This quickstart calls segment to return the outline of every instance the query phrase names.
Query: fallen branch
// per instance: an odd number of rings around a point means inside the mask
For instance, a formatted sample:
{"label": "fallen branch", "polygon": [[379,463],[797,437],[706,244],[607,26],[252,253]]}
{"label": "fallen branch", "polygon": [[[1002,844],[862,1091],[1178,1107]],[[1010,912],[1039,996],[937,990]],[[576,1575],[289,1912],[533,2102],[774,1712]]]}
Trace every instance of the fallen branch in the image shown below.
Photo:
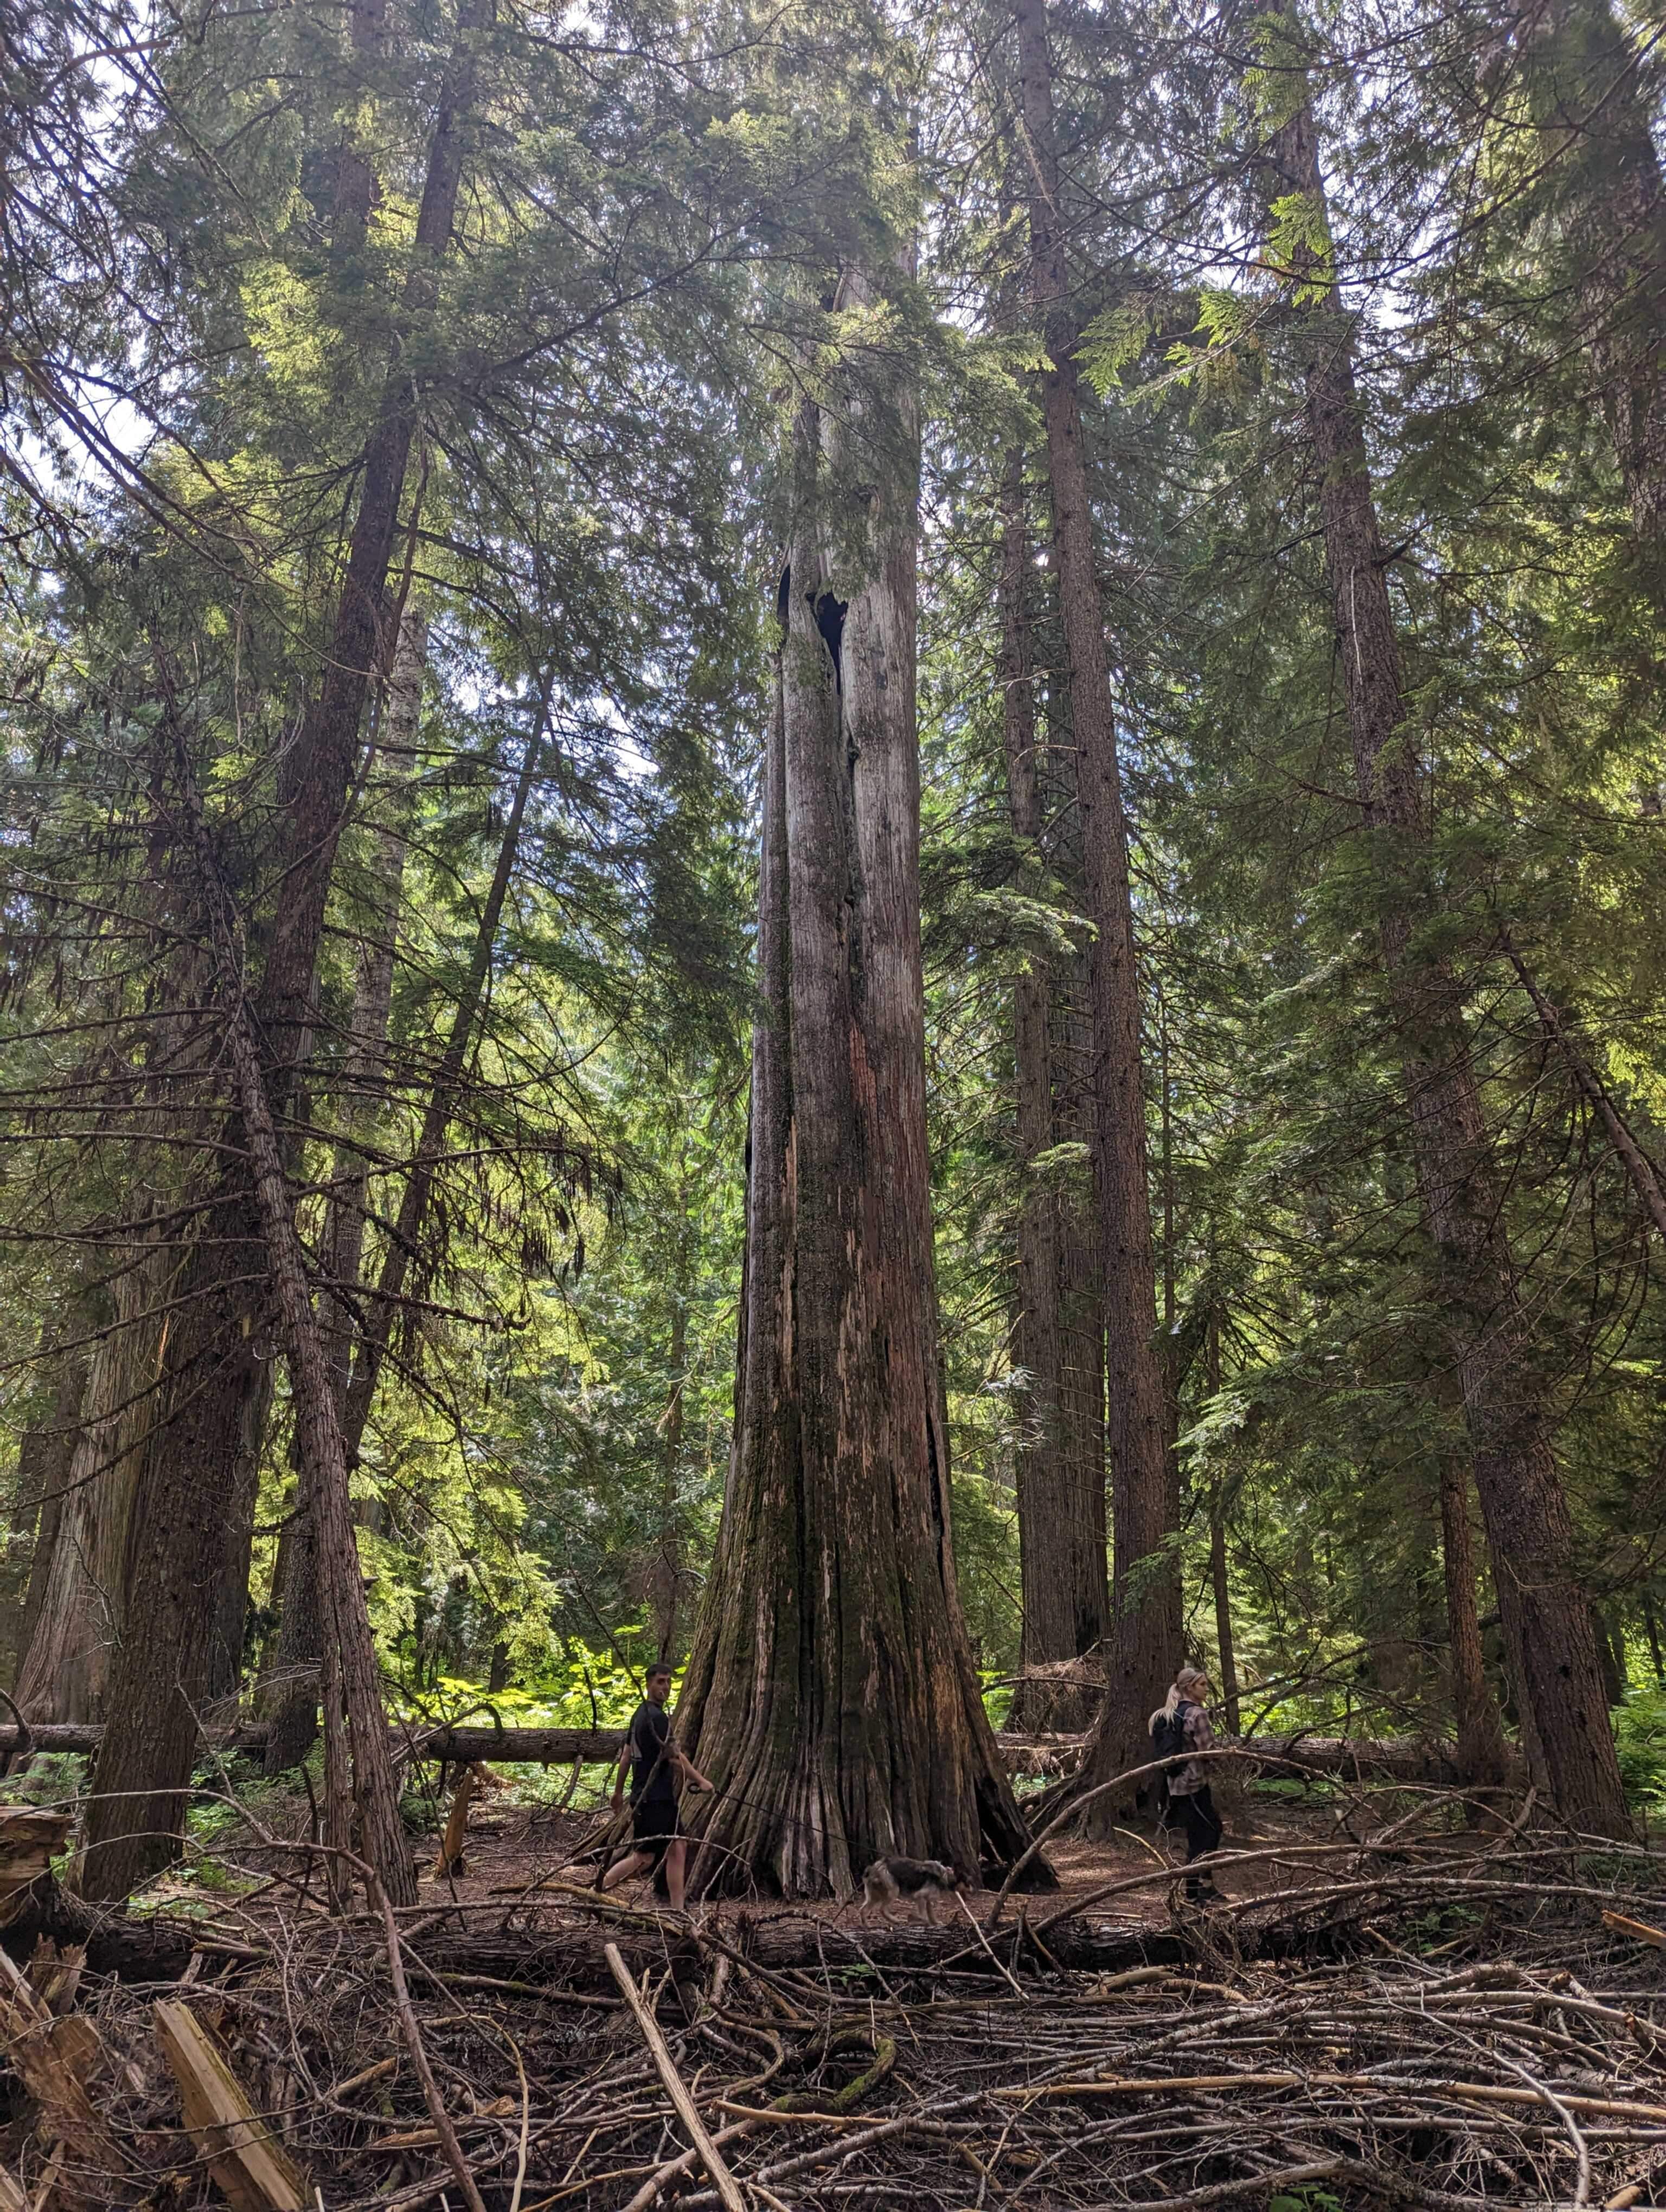
{"label": "fallen branch", "polygon": [[[1027,2101],[1060,2098],[1159,2094],[1220,2094],[1233,2090],[1282,2090],[1314,2087],[1387,2091],[1406,2095],[1451,2097],[1512,2106],[1542,2106],[1545,2100],[1537,2090],[1454,2081],[1420,2081],[1366,2074],[1245,2072],[1169,2077],[1077,2081],[992,2091],[993,2095]],[[1585,2095],[1559,2089],[1556,2096],[1572,2111],[1655,2124],[1666,2123],[1666,2106]]]}
{"label": "fallen branch", "polygon": [[402,2032],[441,2148],[471,2212],[486,2212],[486,2208],[462,2149],[427,2056],[404,1970],[401,1942],[391,1901],[372,1869],[364,1861],[355,1861],[374,1904],[380,1907],[388,1964]]}
{"label": "fallen branch", "polygon": [[[692,2147],[658,2166],[625,2206],[622,2212],[647,2212],[647,2209],[671,2182],[682,2177],[702,2161],[700,2148]],[[760,2123],[759,2116],[753,2116],[720,2130],[708,2140],[717,2149],[750,2136]]]}
{"label": "fallen branch", "polygon": [[648,2045],[661,2080],[727,2212],[746,2212],[745,2203],[730,2171],[710,2137],[671,2057],[661,2033],[617,1946],[610,1942],[603,1948],[607,1964]]}

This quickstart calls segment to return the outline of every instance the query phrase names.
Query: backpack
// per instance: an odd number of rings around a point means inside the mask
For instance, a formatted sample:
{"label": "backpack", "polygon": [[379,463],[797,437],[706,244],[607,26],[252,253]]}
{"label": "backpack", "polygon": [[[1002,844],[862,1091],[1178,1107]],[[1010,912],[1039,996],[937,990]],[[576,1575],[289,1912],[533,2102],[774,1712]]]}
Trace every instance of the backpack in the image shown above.
{"label": "backpack", "polygon": [[1194,1706],[1183,1700],[1172,1713],[1161,1712],[1154,1719],[1150,1729],[1154,1758],[1164,1759],[1184,1755],[1189,1747],[1186,1738],[1186,1718]]}

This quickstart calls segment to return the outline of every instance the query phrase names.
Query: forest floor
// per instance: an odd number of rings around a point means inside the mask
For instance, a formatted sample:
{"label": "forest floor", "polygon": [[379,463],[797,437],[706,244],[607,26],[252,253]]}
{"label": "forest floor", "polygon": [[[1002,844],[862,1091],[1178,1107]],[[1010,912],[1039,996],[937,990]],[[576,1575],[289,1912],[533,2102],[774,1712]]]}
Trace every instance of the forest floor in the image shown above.
{"label": "forest floor", "polygon": [[[673,1917],[641,1888],[600,1898],[573,1857],[597,1816],[489,1803],[473,1825],[464,1877],[424,1881],[416,1908],[333,1917],[301,1886],[268,1807],[264,1844],[222,1847],[222,1889],[161,1898],[159,1918],[181,1936],[169,1978],[145,1981],[96,1972],[98,1944],[67,1999],[44,1965],[33,1970],[75,2025],[92,2123],[41,2097],[18,2100],[0,2155],[31,2205],[323,2207],[325,2212],[524,2212],[910,2205],[921,2212],[1219,2205],[1273,2212],[1652,2204],[1666,2196],[1666,1951],[1646,1937],[1666,1917],[1666,1862],[1543,1830],[1469,1828],[1441,1792],[1250,1798],[1231,1809],[1220,1909],[1189,1908],[1154,1838],[1136,1832],[1052,1851],[1061,1890],[1006,1900],[973,1893],[938,1927],[915,1911],[890,1923],[837,1904],[724,1904]],[[185,2006],[255,2120],[212,2134],[178,2088],[157,2000]],[[691,2148],[690,2108],[709,2139]]]}

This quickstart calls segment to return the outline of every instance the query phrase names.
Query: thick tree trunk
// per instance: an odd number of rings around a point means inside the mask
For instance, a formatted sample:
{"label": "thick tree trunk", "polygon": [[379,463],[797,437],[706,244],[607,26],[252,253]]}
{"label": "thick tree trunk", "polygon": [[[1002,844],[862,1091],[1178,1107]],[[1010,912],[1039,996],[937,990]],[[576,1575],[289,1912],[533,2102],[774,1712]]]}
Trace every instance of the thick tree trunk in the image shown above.
{"label": "thick tree trunk", "polygon": [[[193,1757],[225,1551],[225,1526],[248,1398],[258,1379],[251,1316],[268,1293],[260,1217],[245,1145],[234,1118],[231,1143],[187,1260],[157,1400],[163,1412],[138,1478],[125,1577],[132,1614],[112,1674],[110,1726],[101,1748],[84,1829],[91,1853],[86,1878],[102,1896],[123,1895],[172,1858]],[[277,902],[258,1005],[258,1031],[275,1054],[265,1085],[274,1123],[281,1128],[310,1041],[313,981],[337,843],[350,798],[362,710],[373,673],[384,662],[386,583],[418,401],[408,367],[392,365],[368,443],[344,586],[321,678],[280,787],[284,816]],[[407,325],[420,327],[433,312],[460,184],[464,121],[472,96],[472,41],[487,0],[462,0],[458,43],[435,125],[403,308]]]}
{"label": "thick tree trunk", "polygon": [[127,1532],[139,1461],[155,1410],[149,1391],[164,1325],[157,1311],[167,1297],[170,1254],[158,1249],[141,1250],[109,1287],[105,1332],[85,1352],[85,1378],[53,1541],[29,1602],[34,1622],[17,1674],[15,1696],[26,1714],[42,1722],[99,1722],[107,1718],[107,1686],[123,1626],[123,1573]]}
{"label": "thick tree trunk", "polygon": [[[368,1203],[368,1169],[364,1143],[374,1121],[385,1077],[387,1037],[403,896],[406,825],[398,818],[420,721],[427,645],[427,611],[413,603],[404,611],[386,693],[385,745],[392,817],[378,830],[371,871],[369,931],[361,949],[351,1017],[351,1034],[342,1071],[341,1134],[336,1146],[321,1244],[321,1260],[329,1281],[319,1304],[337,1413],[344,1424]],[[316,1566],[316,1529],[310,1494],[298,1473],[295,1517],[286,1533],[283,1605],[270,1680],[258,1707],[271,1720],[265,1753],[265,1771],[272,1776],[301,1764],[315,1740],[322,1626]]]}
{"label": "thick tree trunk", "polygon": [[[1324,541],[1359,793],[1377,870],[1378,929],[1401,1036],[1408,1103],[1425,1216],[1438,1259],[1439,1308],[1458,1373],[1512,1670],[1536,1724],[1549,1786],[1564,1818],[1595,1832],[1622,1833],[1629,1828],[1588,1607],[1576,1577],[1573,1522],[1552,1451],[1540,1379],[1503,1218],[1503,1200],[1462,1014],[1462,986],[1447,966],[1414,950],[1413,927],[1426,908],[1419,854],[1427,838],[1420,807],[1414,733],[1406,726],[1399,653],[1354,377],[1351,330],[1335,291],[1304,310],[1307,418],[1319,480]],[[1311,106],[1304,105],[1274,133],[1268,151],[1277,193],[1301,193],[1324,222],[1326,201]],[[1310,287],[1320,281],[1317,258],[1301,274]]]}
{"label": "thick tree trunk", "polygon": [[[1021,1188],[1016,1238],[1018,1312],[1013,1327],[1012,1358],[1023,1382],[1014,1395],[1018,1435],[1016,1470],[1023,1618],[1020,1664],[1025,1671],[1079,1661],[1101,1665],[1109,1619],[1103,1458],[1085,1460],[1079,1447],[1079,1408],[1065,1401],[1064,1308],[1065,1220],[1057,1176],[1038,1174],[1035,1164],[1060,1140],[1055,1121],[1051,1043],[1052,963],[1037,953],[1012,987],[1017,1136]],[[1031,849],[1039,838],[1036,717],[1028,598],[1030,538],[1025,514],[1021,455],[1015,453],[1006,479],[1000,597],[1005,744],[1009,805],[1014,836]],[[1019,1684],[1011,1724],[1032,1730],[1077,1729],[1088,1725],[1100,1702],[1097,1691],[1034,1679]],[[1079,1379],[1072,1370],[1072,1398],[1079,1394]],[[1097,1334],[1097,1312],[1086,1317]]]}
{"label": "thick tree trunk", "polygon": [[1440,1463],[1440,1501],[1446,1619],[1457,1762],[1464,1781],[1479,1785],[1494,1785],[1505,1779],[1508,1754],[1498,1709],[1486,1677],[1476,1594],[1476,1567],[1469,1513],[1468,1467],[1461,1457],[1447,1452]]}
{"label": "thick tree trunk", "polygon": [[[90,1361],[87,1346],[54,1350],[51,1336],[43,1328],[41,1351],[53,1374],[52,1396],[44,1426],[26,1430],[20,1441],[10,1526],[0,1595],[0,1666],[6,1679],[15,1684],[41,1613],[77,1437]],[[71,1326],[60,1334],[76,1334],[88,1324],[84,1302],[71,1306]]]}
{"label": "thick tree trunk", "polygon": [[[880,1853],[935,1856],[975,1873],[982,1857],[1010,1862],[1025,1837],[986,1717],[959,1613],[951,1541],[946,1438],[939,1370],[926,1145],[915,653],[917,447],[912,404],[885,363],[869,361],[845,394],[846,443],[808,398],[795,422],[794,507],[781,611],[785,626],[767,769],[745,1270],[734,1442],[719,1545],[678,1715],[678,1735],[721,1791],[714,1804],[684,1801],[702,1838],[693,1881],[703,1891],[847,1893]],[[848,276],[841,295],[855,302],[866,289]]]}
{"label": "thick tree trunk", "polygon": [[[1044,321],[1049,359],[1042,380],[1056,569],[1068,673],[1087,909],[1095,928],[1089,959],[1092,1041],[1093,1152],[1101,1231],[1114,1543],[1113,1621],[1108,1698],[1082,1777],[1091,1785],[1139,1762],[1148,1717],[1180,1657],[1180,1590],[1169,1543],[1179,1523],[1174,1457],[1167,1449],[1163,1378],[1157,1347],[1155,1267],[1147,1171],[1144,1078],[1127,834],[1081,428],[1074,332],[1068,317],[1045,0],[1020,0],[1018,19],[1024,126],[1027,142],[1032,292]],[[1100,1799],[1087,1816],[1096,1829],[1114,1826],[1122,1808]]]}

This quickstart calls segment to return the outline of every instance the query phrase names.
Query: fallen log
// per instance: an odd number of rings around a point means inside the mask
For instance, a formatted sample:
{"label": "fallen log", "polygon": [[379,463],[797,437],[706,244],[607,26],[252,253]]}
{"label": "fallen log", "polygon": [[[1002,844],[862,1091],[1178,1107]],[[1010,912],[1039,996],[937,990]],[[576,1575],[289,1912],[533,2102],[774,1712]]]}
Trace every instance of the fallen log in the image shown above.
{"label": "fallen log", "polygon": [[[493,1727],[471,1725],[457,1728],[392,1727],[388,1732],[396,1754],[470,1765],[486,1761],[516,1764],[563,1765],[580,1759],[598,1763],[615,1762],[624,1743],[625,1730]],[[36,1753],[95,1753],[104,1732],[100,1725],[33,1723],[21,1747]],[[264,1753],[268,1724],[255,1723],[230,1729],[204,1731],[204,1747],[222,1754]],[[20,1749],[19,1731],[10,1725],[0,1727],[0,1759]]]}
{"label": "fallen log", "polygon": [[[1379,1739],[1311,1735],[1262,1735],[1243,1739],[1236,1747],[1250,1757],[1262,1758],[1283,1771],[1316,1778],[1449,1787],[1461,1786],[1463,1781],[1454,1742],[1413,1737]],[[1073,1771],[1087,1739],[1084,1736],[1021,1737],[1000,1735],[996,1739],[1009,1772],[1066,1777]],[[1526,1782],[1525,1763],[1512,1755],[1505,1778],[1514,1784]]]}
{"label": "fallen log", "polygon": [[[1243,1751],[1315,1777],[1456,1787],[1462,1782],[1455,1744],[1439,1740],[1264,1735],[1243,1740]],[[395,1727],[390,1729],[397,1755],[464,1764],[567,1765],[578,1760],[605,1765],[617,1760],[625,1741],[624,1730],[468,1725],[453,1728]],[[1008,1772],[1060,1776],[1070,1773],[1079,1760],[1085,1736],[1000,1735],[996,1741]],[[36,1723],[22,1739],[15,1726],[0,1726],[0,1759],[25,1747],[38,1752],[94,1753],[103,1732],[98,1726]],[[264,1752],[267,1725],[256,1723],[225,1730],[204,1732],[205,1746],[222,1753]],[[1510,1779],[1522,1779],[1525,1771],[1518,1759],[1512,1761]]]}
{"label": "fallen log", "polygon": [[[589,1927],[569,1920],[505,1932],[501,1924],[452,1926],[423,1937],[423,1961],[437,1979],[448,1980],[453,1972],[513,1978],[522,1989],[542,1989],[556,2002],[562,1991],[612,1994],[603,1942],[611,1941],[635,1975],[671,1966],[673,1981],[698,1976],[705,1963],[702,1949],[721,1951],[774,1974],[795,1969],[850,1974],[872,1990],[874,1972],[927,1973],[947,1967],[1000,1986],[999,1972],[963,1923],[871,1923],[784,1911],[713,1918],[694,1933],[636,1914],[617,1924],[603,1910]],[[995,1936],[996,1951],[1030,1971],[1038,1966],[1097,1972],[1196,1966],[1196,1936],[1183,1926],[1079,1916],[1055,1921],[1040,1941],[1017,1919],[1001,1925]],[[1340,1942],[1368,1909],[1365,1899],[1350,1897],[1333,1913],[1321,1896],[1302,1911],[1259,1914],[1252,1908],[1234,1920],[1231,1939],[1241,1954],[1273,1958],[1315,1955]]]}
{"label": "fallen log", "polygon": [[175,1980],[186,1970],[193,1950],[238,1953],[240,1948],[224,1943],[204,1931],[200,1923],[161,1914],[131,1920],[122,1908],[89,1904],[62,1889],[49,1872],[31,1887],[22,1906],[0,1932],[0,1943],[12,1960],[28,1960],[40,1941],[81,1950],[87,1967],[95,1973],[114,1975],[126,1982],[165,1983]]}

